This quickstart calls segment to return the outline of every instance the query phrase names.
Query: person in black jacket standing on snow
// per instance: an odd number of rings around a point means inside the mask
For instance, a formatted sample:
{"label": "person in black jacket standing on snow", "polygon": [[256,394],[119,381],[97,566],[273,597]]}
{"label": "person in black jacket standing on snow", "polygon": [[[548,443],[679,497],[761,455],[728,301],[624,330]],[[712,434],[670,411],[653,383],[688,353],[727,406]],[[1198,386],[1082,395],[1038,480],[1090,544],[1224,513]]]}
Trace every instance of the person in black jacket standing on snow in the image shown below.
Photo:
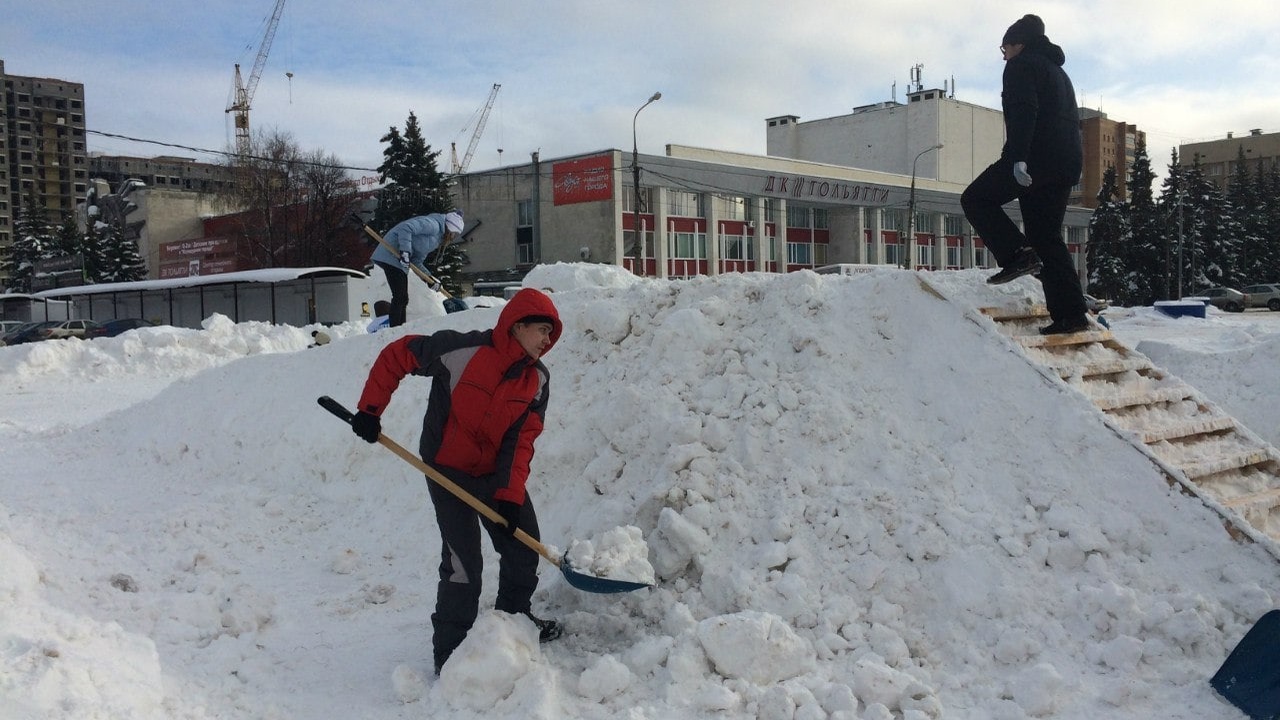
{"label": "person in black jacket standing on snow", "polygon": [[[1039,274],[1052,323],[1039,332],[1049,334],[1078,332],[1089,329],[1082,289],[1069,251],[1061,235],[1070,190],[1079,180],[1084,159],[1074,87],[1064,70],[1065,52],[1046,38],[1043,20],[1029,13],[1009,27],[1000,45],[1006,64],[1003,74],[1002,105],[1007,139],[999,159],[985,170],[964,190],[961,200],[966,217],[1002,268],[987,281],[997,285],[1027,274]],[[1001,207],[1016,198],[1019,202],[1025,227],[1025,236]]]}

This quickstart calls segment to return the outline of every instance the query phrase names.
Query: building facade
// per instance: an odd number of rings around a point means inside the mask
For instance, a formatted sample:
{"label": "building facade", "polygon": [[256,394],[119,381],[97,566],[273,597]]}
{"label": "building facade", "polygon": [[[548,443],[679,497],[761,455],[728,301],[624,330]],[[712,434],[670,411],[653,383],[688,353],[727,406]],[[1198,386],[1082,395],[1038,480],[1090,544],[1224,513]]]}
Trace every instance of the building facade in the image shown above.
{"label": "building facade", "polygon": [[1280,159],[1280,133],[1263,133],[1261,129],[1253,129],[1247,136],[1235,137],[1233,133],[1228,133],[1224,139],[1185,144],[1179,146],[1179,166],[1191,167],[1197,159],[1206,178],[1225,192],[1229,186],[1230,179],[1235,170],[1242,150],[1250,172],[1269,171]]}
{"label": "building facade", "polygon": [[[955,269],[993,266],[992,260],[963,217],[959,199],[965,184],[826,164],[668,144],[666,156],[638,155],[614,149],[546,161],[534,155],[530,163],[461,175],[454,190],[458,202],[475,225],[465,246],[471,261],[466,279],[474,284],[517,280],[536,263],[597,262],[621,265],[641,275],[669,278],[751,271],[786,272],[836,263],[906,265],[919,269]],[[1091,212],[1082,208],[1068,208],[1065,237],[1080,268]],[[638,194],[633,182],[633,159],[639,166],[641,180]]]}
{"label": "building facade", "polygon": [[104,155],[95,153],[88,156],[89,177],[106,180],[113,188],[131,179],[139,179],[149,187],[162,190],[181,190],[211,194],[230,192],[234,184],[233,169],[224,165],[199,162],[192,158],[165,156],[146,158],[127,156]]}
{"label": "building facade", "polygon": [[[14,223],[20,208],[31,196],[44,206],[52,223],[56,224],[73,212],[87,190],[86,132],[83,84],[58,79],[7,75],[3,63],[0,59],[0,84],[3,88],[4,101],[0,108],[0,219],[0,249],[12,246]],[[7,279],[7,275],[0,275],[0,283]]]}
{"label": "building facade", "polygon": [[1098,197],[1107,168],[1116,167],[1116,180],[1119,200],[1126,201],[1129,197],[1128,188],[1130,184],[1136,151],[1139,142],[1145,145],[1145,133],[1132,124],[1109,119],[1105,113],[1087,108],[1080,108],[1080,122],[1084,151],[1084,160],[1081,181],[1073,190],[1069,202],[1073,205],[1091,208],[1098,207]]}
{"label": "building facade", "polygon": [[[957,100],[942,89],[921,89],[907,94],[907,103],[891,101],[854,108],[851,114],[803,122],[795,114],[766,119],[766,155],[844,166],[900,175],[912,174],[956,184],[967,184],[1000,155],[1005,140],[1002,112]],[[929,150],[940,143],[942,148]]]}

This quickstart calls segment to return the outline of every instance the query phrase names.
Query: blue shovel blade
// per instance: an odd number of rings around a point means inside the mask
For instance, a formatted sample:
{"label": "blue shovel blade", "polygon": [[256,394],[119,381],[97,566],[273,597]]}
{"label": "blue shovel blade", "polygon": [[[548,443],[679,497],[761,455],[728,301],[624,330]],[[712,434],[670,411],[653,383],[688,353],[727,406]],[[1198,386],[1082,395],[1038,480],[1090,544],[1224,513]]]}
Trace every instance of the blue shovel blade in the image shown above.
{"label": "blue shovel blade", "polygon": [[584,591],[599,594],[609,594],[629,592],[645,588],[649,588],[653,586],[646,583],[602,578],[576,571],[566,556],[561,559],[560,566],[561,571],[566,580],[571,586]]}

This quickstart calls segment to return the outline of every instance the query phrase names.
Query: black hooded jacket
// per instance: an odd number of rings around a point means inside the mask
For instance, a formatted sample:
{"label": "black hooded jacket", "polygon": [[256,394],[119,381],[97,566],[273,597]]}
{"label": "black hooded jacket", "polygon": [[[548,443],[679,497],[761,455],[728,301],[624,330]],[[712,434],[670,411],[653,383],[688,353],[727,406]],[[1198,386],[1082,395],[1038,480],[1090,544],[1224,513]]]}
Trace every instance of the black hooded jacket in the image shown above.
{"label": "black hooded jacket", "polygon": [[1003,75],[1002,105],[1007,138],[1000,158],[1010,163],[1027,162],[1028,172],[1036,181],[1063,182],[1074,185],[1079,180],[1083,162],[1083,151],[1076,97],[1072,82],[1063,69],[1065,55],[1062,49],[1042,36],[1026,44],[1019,54],[1007,62]]}

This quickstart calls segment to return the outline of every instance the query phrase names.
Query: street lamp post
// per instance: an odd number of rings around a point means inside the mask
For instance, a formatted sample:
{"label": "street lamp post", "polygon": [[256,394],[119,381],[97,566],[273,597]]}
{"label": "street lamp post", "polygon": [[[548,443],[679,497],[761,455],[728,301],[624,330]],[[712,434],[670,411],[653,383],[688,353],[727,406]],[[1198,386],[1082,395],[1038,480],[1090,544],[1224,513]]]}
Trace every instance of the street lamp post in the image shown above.
{"label": "street lamp post", "polygon": [[909,198],[907,231],[900,265],[905,269],[910,269],[912,265],[912,248],[914,244],[915,220],[915,198],[916,168],[920,157],[931,151],[945,147],[941,142],[919,152],[913,159]]}
{"label": "street lamp post", "polygon": [[635,113],[633,117],[633,143],[632,166],[634,191],[633,210],[633,235],[636,240],[636,256],[635,267],[637,275],[644,275],[643,257],[644,253],[644,234],[641,227],[640,208],[641,197],[638,158],[638,147],[636,129],[636,123],[639,113],[646,107],[661,98],[661,92],[655,92]]}

